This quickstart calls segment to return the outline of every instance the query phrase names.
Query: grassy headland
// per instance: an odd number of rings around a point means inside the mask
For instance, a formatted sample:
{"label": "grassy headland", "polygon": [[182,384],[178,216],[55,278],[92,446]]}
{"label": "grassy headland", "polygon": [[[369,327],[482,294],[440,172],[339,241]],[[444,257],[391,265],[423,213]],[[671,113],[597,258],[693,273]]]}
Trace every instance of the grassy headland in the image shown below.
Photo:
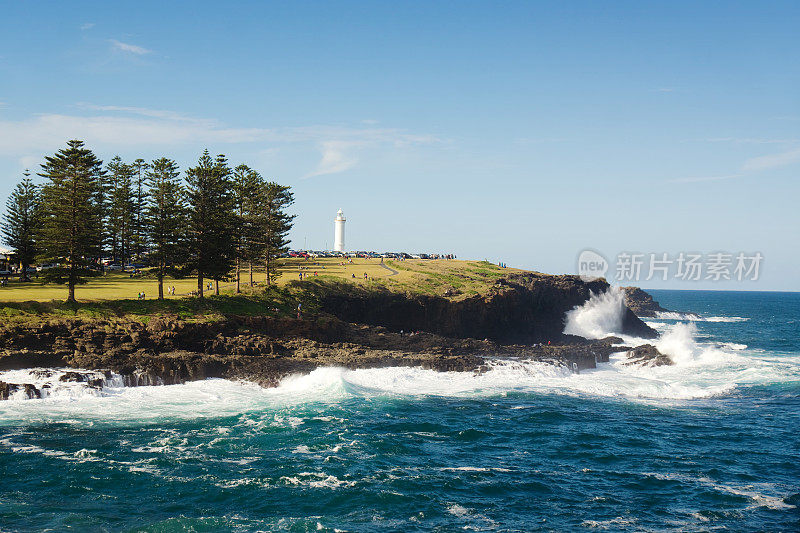
{"label": "grassy headland", "polygon": [[[251,315],[290,316],[296,313],[297,304],[301,302],[304,312],[314,312],[320,291],[333,286],[339,291],[352,287],[356,292],[385,290],[412,295],[442,296],[454,300],[485,294],[496,281],[516,269],[503,269],[486,261],[432,260],[381,261],[377,259],[354,258],[352,262],[331,258],[307,259],[291,258],[280,261],[280,278],[274,286],[265,287],[263,270],[254,271],[255,286],[249,286],[249,271],[242,272],[241,293],[235,294],[235,282],[228,281],[220,285],[220,296],[207,296],[201,299],[188,295],[196,288],[196,279],[190,277],[179,279],[167,278],[164,285],[176,287],[175,296],[166,295],[164,300],[156,300],[157,280],[147,272],[133,277],[126,273],[114,272],[93,278],[76,288],[77,303],[65,304],[66,289],[64,285],[12,281],[5,287],[0,288],[0,315],[6,321],[28,320],[44,316],[127,317],[146,321],[148,316],[171,315],[186,319],[207,319],[235,315]],[[136,298],[141,291],[147,296],[144,300]],[[300,280],[301,271],[305,279]]]}

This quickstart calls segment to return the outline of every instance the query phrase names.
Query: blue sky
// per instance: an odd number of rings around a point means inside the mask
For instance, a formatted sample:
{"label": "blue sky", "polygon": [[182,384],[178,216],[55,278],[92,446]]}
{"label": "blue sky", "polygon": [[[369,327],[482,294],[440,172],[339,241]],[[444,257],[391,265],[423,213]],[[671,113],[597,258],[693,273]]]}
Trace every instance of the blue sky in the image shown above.
{"label": "blue sky", "polygon": [[263,175],[292,186],[296,194],[294,244],[316,249],[333,246],[333,217],[340,206],[348,218],[347,245],[355,249],[440,251],[548,272],[574,272],[578,252],[592,247],[612,259],[620,252],[760,252],[765,256],[758,283],[642,282],[648,287],[799,290],[800,162],[800,7],[796,2],[405,2],[324,2],[180,3],[139,1],[112,3],[50,3],[4,2],[0,30],[0,197],[5,198],[25,167],[33,168],[70,138],[84,139],[103,159],[172,156],[186,169],[205,147],[258,169]]}

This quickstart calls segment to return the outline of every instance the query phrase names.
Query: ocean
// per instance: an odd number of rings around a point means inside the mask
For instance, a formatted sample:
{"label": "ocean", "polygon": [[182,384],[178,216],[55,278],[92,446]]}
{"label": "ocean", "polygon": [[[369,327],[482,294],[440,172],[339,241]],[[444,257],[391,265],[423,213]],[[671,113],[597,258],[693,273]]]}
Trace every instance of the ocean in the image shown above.
{"label": "ocean", "polygon": [[[800,531],[800,293],[759,293],[650,290],[663,307],[683,312],[645,320],[662,334],[655,344],[674,358],[677,365],[653,368],[627,367],[621,355],[580,374],[538,363],[497,360],[486,373],[440,373],[414,368],[351,370],[328,368],[286,379],[274,390],[218,379],[173,386],[91,389],[81,384],[54,384],[47,399],[0,401],[0,531],[500,531],[599,530],[622,531],[753,530]],[[584,329],[598,336],[614,328],[613,304],[608,299],[591,301],[573,315],[572,331]],[[38,379],[29,371],[1,372],[0,380]]]}

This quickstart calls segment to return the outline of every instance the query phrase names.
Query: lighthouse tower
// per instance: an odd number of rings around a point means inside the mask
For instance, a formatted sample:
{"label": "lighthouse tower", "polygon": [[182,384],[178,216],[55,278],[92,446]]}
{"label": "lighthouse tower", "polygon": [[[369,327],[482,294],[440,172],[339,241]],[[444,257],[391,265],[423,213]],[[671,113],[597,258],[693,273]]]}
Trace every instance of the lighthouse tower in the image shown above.
{"label": "lighthouse tower", "polygon": [[342,209],[339,209],[336,216],[335,221],[335,228],[334,251],[343,252],[345,251],[345,226],[346,218],[344,217]]}

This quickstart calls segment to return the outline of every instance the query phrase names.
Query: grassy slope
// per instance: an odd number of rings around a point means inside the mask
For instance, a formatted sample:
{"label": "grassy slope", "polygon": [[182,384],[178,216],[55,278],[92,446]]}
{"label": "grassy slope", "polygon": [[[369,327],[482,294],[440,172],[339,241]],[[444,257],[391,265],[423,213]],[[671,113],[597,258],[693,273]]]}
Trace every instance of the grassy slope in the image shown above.
{"label": "grassy slope", "polygon": [[[422,260],[386,261],[385,266],[395,270],[397,275],[381,265],[380,259],[354,259],[352,264],[333,259],[306,260],[302,259],[283,260],[277,287],[265,289],[262,271],[257,271],[254,277],[261,285],[249,288],[249,273],[242,272],[243,294],[235,295],[233,282],[221,284],[222,296],[202,299],[184,296],[196,288],[196,279],[166,280],[165,286],[176,285],[176,296],[156,301],[157,285],[153,277],[131,278],[126,274],[116,273],[90,280],[75,290],[79,303],[70,307],[62,302],[66,294],[66,286],[11,282],[8,287],[0,288],[0,316],[6,321],[35,320],[42,316],[123,316],[145,320],[154,315],[168,314],[189,318],[213,319],[227,315],[294,315],[299,301],[307,312],[315,310],[315,293],[333,281],[338,286],[349,284],[368,290],[384,288],[398,292],[440,295],[458,299],[487,292],[496,280],[515,269],[503,269],[486,262],[452,260]],[[136,298],[141,290],[149,297],[143,301]],[[299,272],[303,272],[307,280],[299,282]]]}

